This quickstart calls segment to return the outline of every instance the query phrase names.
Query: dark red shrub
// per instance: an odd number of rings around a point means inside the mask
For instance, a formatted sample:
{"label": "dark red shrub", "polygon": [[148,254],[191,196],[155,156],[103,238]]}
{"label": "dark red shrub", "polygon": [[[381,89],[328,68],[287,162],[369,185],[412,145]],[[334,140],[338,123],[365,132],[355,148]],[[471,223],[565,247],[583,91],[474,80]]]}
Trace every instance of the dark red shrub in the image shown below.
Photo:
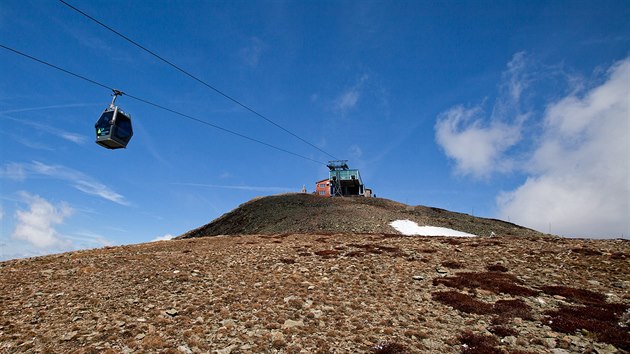
{"label": "dark red shrub", "polygon": [[490,272],[481,273],[468,272],[458,273],[454,276],[450,277],[435,278],[432,285],[437,285],[442,284],[446,286],[462,289],[466,288],[473,289],[478,288],[483,289],[497,293],[503,293],[520,296],[533,296],[538,294],[539,292],[523,286],[521,281],[513,275],[504,273]]}
{"label": "dark red shrub", "polygon": [[591,256],[602,255],[602,251],[601,253],[600,251],[587,248],[575,248],[571,249],[572,252],[588,256]]}
{"label": "dark red shrub", "polygon": [[441,263],[442,266],[451,269],[459,269],[464,268],[464,264],[459,262],[453,261],[446,261]]}
{"label": "dark red shrub", "polygon": [[377,354],[404,354],[408,353],[408,350],[401,344],[394,342],[385,342],[387,343],[382,343],[377,345],[372,348],[372,353]]}
{"label": "dark red shrub", "polygon": [[462,353],[470,353],[499,354],[503,354],[502,350],[498,348],[499,342],[495,336],[487,335],[475,334],[470,331],[464,331],[458,338],[461,344],[465,345],[462,349]]}
{"label": "dark red shrub", "polygon": [[630,256],[629,255],[622,252],[615,252],[610,255],[611,260],[612,259],[617,260],[624,260],[630,258]]}
{"label": "dark red shrub", "polygon": [[476,299],[469,295],[454,291],[447,291],[443,292],[436,292],[432,293],[432,298],[437,301],[466,313],[485,314],[489,314],[493,313],[493,306],[485,302]]}
{"label": "dark red shrub", "polygon": [[592,303],[605,303],[605,295],[603,294],[587,290],[563,286],[544,286],[540,289],[545,293],[551,295],[559,295],[579,303],[587,304]]}
{"label": "dark red shrub", "polygon": [[622,327],[619,323],[620,315],[610,310],[604,309],[595,305],[589,305],[585,306],[561,306],[558,310],[545,312],[546,317],[542,321],[556,331],[571,334],[583,329],[595,334],[598,341],[605,342],[613,345],[620,349],[626,350],[630,350],[630,334],[627,329]]}
{"label": "dark red shrub", "polygon": [[337,256],[339,253],[339,251],[335,250],[323,250],[319,251],[316,251],[315,254],[322,257],[327,258],[331,258]]}
{"label": "dark red shrub", "polygon": [[485,268],[489,271],[494,272],[507,272],[508,270],[509,269],[504,266],[499,264],[495,264],[493,265],[489,265]]}
{"label": "dark red shrub", "polygon": [[519,317],[523,319],[532,319],[531,308],[530,306],[526,304],[523,300],[519,299],[512,299],[510,300],[499,300],[495,302],[494,307],[495,313],[505,316],[514,317]]}
{"label": "dark red shrub", "polygon": [[501,337],[512,336],[516,336],[519,334],[518,333],[515,329],[504,326],[490,326],[489,331],[497,336]]}

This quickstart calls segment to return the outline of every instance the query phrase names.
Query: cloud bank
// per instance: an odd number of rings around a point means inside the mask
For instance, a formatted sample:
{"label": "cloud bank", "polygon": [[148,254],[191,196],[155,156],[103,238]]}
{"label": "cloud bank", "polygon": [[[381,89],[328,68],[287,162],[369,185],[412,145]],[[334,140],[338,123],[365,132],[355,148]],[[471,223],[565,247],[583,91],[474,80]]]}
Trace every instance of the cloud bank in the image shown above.
{"label": "cloud bank", "polygon": [[540,230],[551,228],[551,232],[574,236],[613,237],[627,236],[629,215],[628,162],[629,157],[628,140],[630,58],[611,66],[606,81],[579,96],[572,94],[548,105],[543,116],[544,128],[541,138],[532,156],[527,162],[527,170],[531,173],[526,182],[515,190],[503,193],[498,197],[499,215]]}
{"label": "cloud bank", "polygon": [[[17,193],[19,197],[16,201],[22,204],[23,208],[18,208],[13,216],[15,221],[14,231],[6,235],[0,235],[0,260],[37,256],[74,250],[106,246],[112,243],[104,237],[90,231],[62,232],[58,230],[59,226],[64,224],[67,219],[75,214],[76,210],[67,203],[63,202],[55,204],[38,195],[22,191]],[[6,214],[5,219],[10,218]]]}
{"label": "cloud bank", "polygon": [[[597,84],[581,83],[571,92],[546,104],[534,120],[534,112],[521,109],[523,97],[538,74],[541,78],[551,73],[537,73],[527,63],[527,58],[519,52],[508,65],[501,82],[499,96],[490,115],[485,115],[481,107],[468,108],[456,106],[439,115],[435,126],[436,140],[447,156],[455,162],[455,172],[460,175],[488,179],[498,173],[519,173],[524,175],[526,181],[514,190],[501,192],[496,199],[498,217],[541,231],[567,236],[584,237],[620,237],[629,233],[628,217],[629,213],[628,161],[629,157],[628,137],[630,58],[614,63]],[[524,129],[526,121],[533,133],[525,134]],[[575,84],[569,76],[565,85],[570,86]]]}
{"label": "cloud bank", "polygon": [[54,225],[61,224],[67,216],[72,215],[73,211],[65,202],[55,206],[39,196],[35,195],[31,195],[25,192],[21,192],[20,195],[28,205],[28,210],[20,210],[16,211],[17,224],[11,238],[25,241],[38,248],[43,248],[60,247],[65,248],[69,246],[69,242],[66,240],[55,230]]}

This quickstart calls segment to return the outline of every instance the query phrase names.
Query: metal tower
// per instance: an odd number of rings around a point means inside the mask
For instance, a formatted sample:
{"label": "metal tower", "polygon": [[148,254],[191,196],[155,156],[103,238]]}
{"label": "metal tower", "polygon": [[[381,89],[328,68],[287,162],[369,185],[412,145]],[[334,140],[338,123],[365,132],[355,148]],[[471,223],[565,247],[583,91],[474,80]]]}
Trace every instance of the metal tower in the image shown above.
{"label": "metal tower", "polygon": [[335,197],[336,196],[343,196],[343,192],[341,184],[341,178],[340,171],[345,171],[349,169],[347,162],[349,160],[338,160],[334,161],[329,161],[327,166],[330,170],[330,178],[331,192],[331,196]]}

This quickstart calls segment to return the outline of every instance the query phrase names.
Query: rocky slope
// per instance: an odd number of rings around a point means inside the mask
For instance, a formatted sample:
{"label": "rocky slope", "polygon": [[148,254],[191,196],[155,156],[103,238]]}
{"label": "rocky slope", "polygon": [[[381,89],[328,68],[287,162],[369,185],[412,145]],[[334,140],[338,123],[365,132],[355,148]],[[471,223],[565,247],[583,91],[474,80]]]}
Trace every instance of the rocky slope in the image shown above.
{"label": "rocky slope", "polygon": [[0,352],[5,353],[128,353],[132,352],[199,353],[613,353],[630,351],[629,321],[630,287],[630,243],[622,240],[594,241],[518,235],[492,238],[405,237],[388,234],[304,234],[285,233],[279,234],[205,237],[91,250],[0,263]]}
{"label": "rocky slope", "polygon": [[482,236],[488,236],[492,234],[499,236],[543,236],[538,232],[510,223],[498,220],[474,217],[469,215],[425,206],[410,206],[385,199],[356,197],[352,198],[324,198],[308,194],[285,194],[254,199],[225,214],[208,224],[184,234],[179,238],[188,238],[204,236],[243,234],[313,233],[397,233],[388,223],[395,220],[406,219],[414,221],[421,225],[444,227]]}

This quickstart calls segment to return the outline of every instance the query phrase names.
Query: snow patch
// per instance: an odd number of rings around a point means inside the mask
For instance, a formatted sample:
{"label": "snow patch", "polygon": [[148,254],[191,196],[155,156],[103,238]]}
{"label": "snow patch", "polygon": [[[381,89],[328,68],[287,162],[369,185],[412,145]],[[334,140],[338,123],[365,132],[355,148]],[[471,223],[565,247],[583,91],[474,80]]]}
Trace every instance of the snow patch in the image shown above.
{"label": "snow patch", "polygon": [[170,234],[166,234],[162,236],[160,236],[155,238],[148,242],[166,241],[173,239],[176,236],[174,236]]}
{"label": "snow patch", "polygon": [[404,235],[409,236],[442,236],[465,237],[476,237],[477,235],[467,233],[447,228],[440,227],[426,226],[419,226],[416,222],[408,220],[398,220],[388,223],[399,232]]}

